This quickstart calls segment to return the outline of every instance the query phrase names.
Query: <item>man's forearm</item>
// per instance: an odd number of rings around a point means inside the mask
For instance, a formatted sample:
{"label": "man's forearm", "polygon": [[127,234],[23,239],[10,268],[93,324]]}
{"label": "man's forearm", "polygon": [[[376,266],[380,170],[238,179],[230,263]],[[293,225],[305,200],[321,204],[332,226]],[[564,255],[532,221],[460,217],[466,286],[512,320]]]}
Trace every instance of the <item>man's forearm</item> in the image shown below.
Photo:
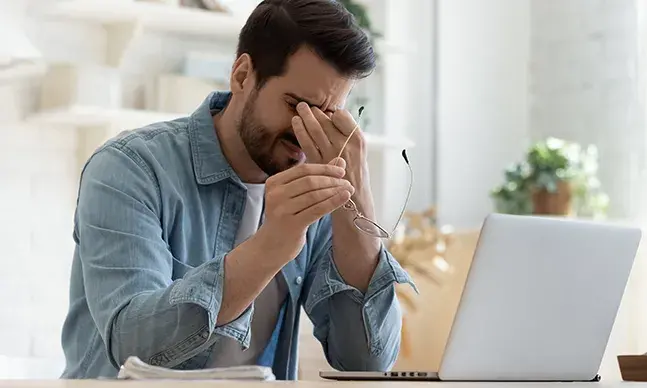
{"label": "man's forearm", "polygon": [[244,312],[272,279],[278,273],[288,260],[278,244],[261,228],[258,232],[226,255],[224,261],[224,282],[222,303],[217,320],[218,327],[234,320]]}
{"label": "man's forearm", "polygon": [[391,368],[397,357],[400,344],[401,312],[395,291],[394,283],[406,282],[408,278],[407,274],[401,270],[388,251],[381,249],[371,283],[363,298],[356,292],[350,292],[350,286],[346,280],[341,278],[339,268],[333,267],[332,258],[328,250],[318,252],[326,252],[316,269],[316,275],[312,276],[309,284],[317,284],[316,288],[310,289],[304,305],[306,312],[315,324],[314,334],[325,346],[326,357],[332,367],[339,370],[354,371],[384,371]]}
{"label": "man's forearm", "polygon": [[[340,274],[345,282],[363,292],[366,291],[376,267],[381,245],[380,239],[364,233],[355,226],[353,221],[355,213],[344,209],[338,209],[332,215],[332,229],[333,257]],[[360,212],[365,212],[365,216],[371,220],[375,218],[370,193],[358,193],[358,206],[362,206]]]}
{"label": "man's forearm", "polygon": [[[388,371],[396,361],[400,345],[401,319],[401,311],[393,287],[389,287],[373,297],[370,307],[365,307],[351,298],[349,293],[340,293],[333,296],[331,301],[328,305],[328,313],[330,330],[327,338],[328,344],[327,351],[333,368],[338,370],[355,371]],[[367,332],[366,327],[372,328]]]}
{"label": "man's forearm", "polygon": [[[223,259],[217,258],[194,269],[170,288],[157,290],[153,292],[140,292],[116,313],[110,312],[112,317],[106,337],[110,338],[110,355],[116,367],[124,362],[127,356],[135,355],[158,366],[174,367],[197,354],[201,350],[216,341],[216,336],[206,339],[210,329],[209,323],[213,318],[216,323],[215,333],[219,334],[219,327],[229,324],[229,333],[235,328],[240,332],[246,331],[246,321],[232,322],[241,316],[264,287],[281,268],[284,263],[283,254],[269,243],[261,231],[234,249]],[[222,286],[222,298],[219,306],[208,302]],[[107,293],[104,298],[111,297]]]}
{"label": "man's forearm", "polygon": [[[221,297],[214,298],[214,294],[222,293],[223,261],[222,257],[217,257],[187,272],[181,280],[170,283],[168,287],[160,288],[154,276],[129,278],[122,283],[121,288],[105,287],[106,282],[93,281],[93,296],[89,301],[89,306],[106,342],[108,354],[113,365],[117,368],[130,356],[137,356],[143,360],[157,366],[172,368],[193,357],[217,340],[217,335],[209,336],[213,329],[215,334],[229,334],[238,333],[235,338],[242,338],[242,333],[248,330],[248,318],[232,323],[227,327],[227,333],[213,327],[218,315]],[[90,261],[84,268],[84,272],[90,279],[98,279],[101,268]],[[130,295],[124,298],[123,294]]]}

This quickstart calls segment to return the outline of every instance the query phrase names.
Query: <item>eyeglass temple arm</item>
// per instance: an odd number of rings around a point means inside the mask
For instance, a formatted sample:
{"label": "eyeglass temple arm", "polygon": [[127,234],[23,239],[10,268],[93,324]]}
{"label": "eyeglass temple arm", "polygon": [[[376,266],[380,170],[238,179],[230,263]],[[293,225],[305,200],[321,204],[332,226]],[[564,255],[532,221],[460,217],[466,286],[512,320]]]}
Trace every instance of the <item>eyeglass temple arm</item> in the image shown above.
{"label": "eyeglass temple arm", "polygon": [[[406,164],[409,171],[409,185],[405,201],[398,218],[391,233],[391,237],[392,236],[400,223],[406,209],[409,201],[413,183],[413,171],[406,153],[406,149],[403,149],[401,154]],[[342,147],[340,151],[339,156],[340,156],[347,143],[350,138],[354,133],[358,126],[356,126],[351,133]],[[358,121],[361,117],[365,106],[360,106],[358,114]]]}
{"label": "eyeglass temple arm", "polygon": [[342,146],[337,157],[339,158],[341,157],[344,150],[350,139],[354,134],[359,127],[359,120],[361,117],[362,113],[364,109],[364,106],[360,106],[357,120],[358,122],[353,129]]}
{"label": "eyeglass temple arm", "polygon": [[405,201],[397,221],[394,226],[391,235],[394,235],[395,231],[400,223],[406,209],[409,201],[413,183],[413,171],[406,153],[406,149],[403,149],[401,154],[406,164],[409,171],[409,185]]}

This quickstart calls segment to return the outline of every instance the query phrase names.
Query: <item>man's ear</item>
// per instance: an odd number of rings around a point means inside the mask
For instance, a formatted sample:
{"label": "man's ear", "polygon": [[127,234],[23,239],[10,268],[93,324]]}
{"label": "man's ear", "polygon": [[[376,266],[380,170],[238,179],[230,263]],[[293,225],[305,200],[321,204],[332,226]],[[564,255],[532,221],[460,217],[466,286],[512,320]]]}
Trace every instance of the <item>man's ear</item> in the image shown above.
{"label": "man's ear", "polygon": [[253,71],[253,66],[251,58],[246,52],[237,58],[232,67],[232,70],[230,78],[230,88],[233,93],[239,93],[244,91],[245,87],[249,84],[253,84],[254,80]]}

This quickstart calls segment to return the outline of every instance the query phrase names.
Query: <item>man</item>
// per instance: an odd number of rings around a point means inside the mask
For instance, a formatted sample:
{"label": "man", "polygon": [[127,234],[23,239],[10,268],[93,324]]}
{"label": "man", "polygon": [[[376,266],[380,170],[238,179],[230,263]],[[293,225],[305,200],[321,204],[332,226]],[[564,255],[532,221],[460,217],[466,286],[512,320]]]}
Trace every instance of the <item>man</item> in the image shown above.
{"label": "man", "polygon": [[230,93],[213,93],[190,117],[151,125],[122,135],[106,143],[91,156],[82,173],[73,235],[77,243],[71,277],[70,308],[63,328],[62,341],[66,359],[64,378],[114,377],[127,356],[137,356],[149,364],[181,370],[251,364],[271,366],[278,379],[297,379],[299,317],[302,306],[312,321],[329,363],[338,370],[388,370],[396,359],[400,345],[401,312],[394,291],[395,283],[410,283],[410,279],[377,238],[356,228],[354,211],[341,207],[351,199],[366,218],[375,219],[361,131],[351,136],[341,158],[336,158],[356,122],[342,107],[355,81],[371,73],[375,59],[370,43],[345,9],[331,0],[264,0],[255,10],[240,33],[237,57],[230,78]]}

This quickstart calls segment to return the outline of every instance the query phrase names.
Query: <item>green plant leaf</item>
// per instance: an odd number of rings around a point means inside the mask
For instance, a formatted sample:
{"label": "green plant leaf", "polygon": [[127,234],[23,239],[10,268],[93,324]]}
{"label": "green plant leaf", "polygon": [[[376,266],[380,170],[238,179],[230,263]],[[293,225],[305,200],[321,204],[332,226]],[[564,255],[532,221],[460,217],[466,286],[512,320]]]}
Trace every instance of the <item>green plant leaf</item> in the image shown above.
{"label": "green plant leaf", "polygon": [[509,167],[504,170],[504,182],[489,193],[497,211],[519,214],[532,213],[531,193],[535,190],[544,189],[552,193],[557,192],[560,182],[568,182],[573,189],[573,205],[578,215],[600,217],[605,215],[609,204],[609,198],[602,190],[600,182],[597,176],[598,166],[598,152],[597,147],[590,145],[583,147],[579,144],[552,137],[531,145],[528,149],[524,160]]}

